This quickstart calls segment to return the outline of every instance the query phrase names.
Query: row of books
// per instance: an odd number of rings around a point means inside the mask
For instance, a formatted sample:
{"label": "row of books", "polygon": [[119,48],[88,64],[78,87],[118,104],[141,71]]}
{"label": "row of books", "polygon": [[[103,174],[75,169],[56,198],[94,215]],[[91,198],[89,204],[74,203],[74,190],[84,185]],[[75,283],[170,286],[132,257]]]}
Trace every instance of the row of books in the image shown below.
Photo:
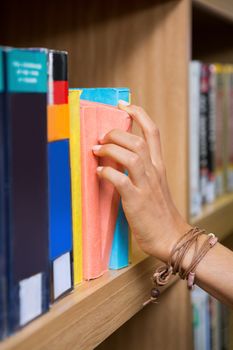
{"label": "row of books", "polygon": [[200,213],[204,203],[211,203],[218,197],[225,193],[233,191],[233,66],[225,64],[207,64],[197,61],[190,62],[190,101],[189,148],[190,152],[189,156],[190,162],[189,168],[190,174],[190,213],[192,216]]}
{"label": "row of books", "polygon": [[124,172],[117,164],[107,159],[97,160],[92,151],[92,147],[97,144],[100,137],[114,128],[130,131],[132,122],[128,114],[116,107],[119,99],[129,101],[130,93],[129,88],[100,88],[68,89],[67,66],[67,52],[39,48],[21,49],[1,47],[0,52],[0,339],[12,333],[48,310],[52,302],[66,293],[83,280],[89,280],[100,276],[109,269],[118,269],[127,266],[130,261],[130,233],[119,196],[113,186],[105,180],[99,180],[96,174],[97,165],[111,165]]}
{"label": "row of books", "polygon": [[200,288],[196,286],[192,293],[193,321],[194,350],[225,350],[229,349],[230,339],[230,335],[231,331],[229,325],[230,310],[226,306],[222,304],[216,299]]}

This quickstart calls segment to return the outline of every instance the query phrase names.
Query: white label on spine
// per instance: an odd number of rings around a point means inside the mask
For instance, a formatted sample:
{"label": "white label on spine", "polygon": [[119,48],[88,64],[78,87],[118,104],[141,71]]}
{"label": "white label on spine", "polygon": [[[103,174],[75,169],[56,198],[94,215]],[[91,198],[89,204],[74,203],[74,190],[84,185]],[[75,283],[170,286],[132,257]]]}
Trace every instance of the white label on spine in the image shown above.
{"label": "white label on spine", "polygon": [[42,275],[43,274],[39,273],[31,277],[20,281],[19,286],[20,315],[19,320],[20,326],[22,326],[29,322],[38,316],[42,313]]}
{"label": "white label on spine", "polygon": [[54,292],[54,299],[58,298],[58,297],[71,288],[71,269],[70,254],[69,252],[64,254],[58,258],[54,260],[53,265],[53,272]]}

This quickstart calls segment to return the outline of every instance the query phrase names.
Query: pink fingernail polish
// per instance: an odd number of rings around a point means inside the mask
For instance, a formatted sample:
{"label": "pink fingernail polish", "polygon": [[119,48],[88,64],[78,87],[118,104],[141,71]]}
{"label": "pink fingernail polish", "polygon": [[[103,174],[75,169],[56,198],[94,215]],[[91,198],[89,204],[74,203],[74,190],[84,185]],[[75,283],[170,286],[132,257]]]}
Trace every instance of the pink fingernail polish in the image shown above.
{"label": "pink fingernail polish", "polygon": [[128,106],[130,105],[130,103],[126,101],[122,100],[119,100],[118,103],[119,105]]}
{"label": "pink fingernail polish", "polygon": [[103,168],[102,166],[98,166],[96,170],[98,171],[96,172],[101,172]]}
{"label": "pink fingernail polish", "polygon": [[92,148],[93,151],[99,151],[101,147],[101,145],[94,145]]}
{"label": "pink fingernail polish", "polygon": [[104,139],[105,135],[106,134],[101,134],[99,137],[99,139],[100,141]]}

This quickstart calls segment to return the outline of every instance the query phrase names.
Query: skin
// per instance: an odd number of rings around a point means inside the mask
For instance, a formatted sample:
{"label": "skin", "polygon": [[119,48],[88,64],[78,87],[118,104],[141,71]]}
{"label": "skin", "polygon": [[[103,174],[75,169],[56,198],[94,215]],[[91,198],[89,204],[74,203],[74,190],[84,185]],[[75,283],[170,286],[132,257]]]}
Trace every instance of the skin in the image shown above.
{"label": "skin", "polygon": [[[166,262],[173,246],[180,237],[191,228],[177,210],[171,197],[167,181],[166,172],[162,156],[159,130],[152,120],[142,108],[132,105],[127,105],[122,102],[118,107],[127,112],[139,126],[142,130],[143,138],[120,130],[114,129],[99,140],[99,144],[93,147],[94,154],[99,157],[109,157],[127,169],[129,176],[111,167],[97,167],[98,176],[111,182],[120,194],[126,217],[139,245],[144,252]],[[206,255],[197,266],[195,283],[223,302],[233,307],[233,253],[218,242]],[[188,252],[183,262],[183,268],[187,267],[192,258],[193,247]],[[199,239],[200,245],[206,238],[202,235]]]}

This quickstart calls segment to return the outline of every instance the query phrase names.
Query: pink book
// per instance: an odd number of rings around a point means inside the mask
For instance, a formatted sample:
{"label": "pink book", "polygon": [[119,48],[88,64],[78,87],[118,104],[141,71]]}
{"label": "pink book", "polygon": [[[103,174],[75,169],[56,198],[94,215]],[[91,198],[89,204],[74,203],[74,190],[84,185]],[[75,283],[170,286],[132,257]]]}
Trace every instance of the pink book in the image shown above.
{"label": "pink book", "polygon": [[98,165],[107,165],[112,166],[120,170],[119,166],[109,159],[99,159],[92,153],[92,147],[97,144],[99,137],[115,128],[129,131],[131,126],[131,119],[129,115],[115,107],[107,105],[91,102],[81,101],[81,143],[82,165],[82,182],[83,214],[83,273],[85,279],[90,279],[98,277],[105,272],[108,268],[114,231],[118,212],[119,202],[119,196],[113,185],[105,180],[99,180],[96,174],[96,169]]}

